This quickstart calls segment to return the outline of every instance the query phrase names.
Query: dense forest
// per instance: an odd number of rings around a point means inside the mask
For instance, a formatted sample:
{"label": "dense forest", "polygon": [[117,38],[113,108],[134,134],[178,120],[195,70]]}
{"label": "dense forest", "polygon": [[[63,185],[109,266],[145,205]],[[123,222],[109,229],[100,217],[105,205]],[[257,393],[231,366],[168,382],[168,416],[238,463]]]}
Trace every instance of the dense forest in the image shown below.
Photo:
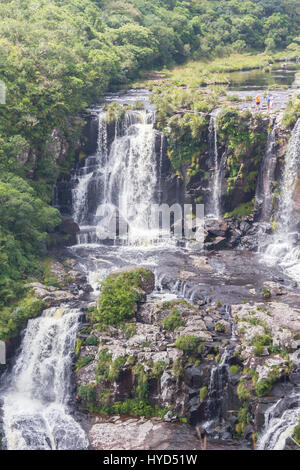
{"label": "dense forest", "polygon": [[[59,223],[59,213],[50,206],[53,184],[60,173],[69,171],[74,159],[76,139],[80,136],[83,124],[82,112],[88,105],[99,102],[107,90],[117,90],[129,84],[146,70],[168,67],[191,60],[209,60],[235,53],[265,51],[270,54],[282,50],[295,51],[300,43],[300,8],[298,0],[233,0],[227,1],[133,0],[128,2],[103,0],[0,0],[0,78],[6,85],[6,105],[0,105],[0,306],[3,310],[2,319],[6,319],[5,308],[24,294],[23,282],[26,277],[41,274],[42,268],[37,260],[45,251],[47,232]],[[62,162],[54,159],[48,139],[54,129],[59,129],[60,134],[69,142],[67,157]]]}

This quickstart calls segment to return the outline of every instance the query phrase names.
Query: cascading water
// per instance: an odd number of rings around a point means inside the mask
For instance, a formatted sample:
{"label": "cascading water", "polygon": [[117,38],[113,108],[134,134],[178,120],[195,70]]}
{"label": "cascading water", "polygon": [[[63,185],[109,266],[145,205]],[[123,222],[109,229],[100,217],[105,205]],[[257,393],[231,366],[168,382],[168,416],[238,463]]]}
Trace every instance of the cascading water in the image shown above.
{"label": "cascading water", "polygon": [[255,211],[258,215],[258,219],[261,221],[269,221],[272,213],[273,207],[272,201],[273,199],[273,183],[275,179],[275,173],[277,161],[275,152],[276,134],[276,120],[272,128],[269,133],[268,136],[266,151],[264,159],[260,169],[257,185],[255,199]]}
{"label": "cascading water", "polygon": [[300,417],[300,389],[296,390],[294,389],[292,393],[279,400],[269,408],[265,414],[265,426],[257,445],[259,450],[284,450],[286,446],[287,441],[293,434],[294,429],[298,424]]}
{"label": "cascading water", "polygon": [[231,315],[231,306],[225,306],[224,314],[225,320],[229,322],[231,326],[231,342],[225,347],[220,359],[219,363],[211,368],[210,381],[208,391],[208,396],[205,413],[206,417],[206,422],[201,425],[202,429],[210,434],[214,433],[217,426],[222,425],[222,416],[224,416],[224,412],[223,408],[226,404],[228,395],[229,371],[229,360],[232,355],[233,345],[237,340],[236,336],[235,325]]}
{"label": "cascading water", "polygon": [[[263,259],[271,265],[278,264],[284,269],[287,274],[298,281],[300,278],[300,248],[298,244],[298,234],[294,230],[298,221],[294,218],[295,201],[294,196],[300,162],[300,119],[299,119],[292,133],[285,158],[285,163],[280,192],[280,198],[277,213],[277,231],[273,239],[272,243],[268,246]],[[297,424],[300,413],[300,386],[296,389],[273,405],[267,411],[265,417],[265,427],[259,440],[258,448],[264,450],[280,450],[285,448],[287,438],[291,436],[294,428]],[[294,361],[299,368],[299,359],[297,356]]]}
{"label": "cascading water", "polygon": [[222,185],[224,173],[226,169],[226,157],[224,153],[219,160],[218,144],[217,129],[217,118],[219,111],[217,108],[212,114],[210,120],[209,129],[209,133],[210,151],[214,167],[214,171],[211,188],[211,192],[212,196],[210,205],[210,214],[206,216],[209,218],[216,218],[218,219],[222,217],[221,203]]}
{"label": "cascading water", "polygon": [[159,184],[159,163],[155,152],[154,111],[148,109],[140,111],[129,110],[125,112],[124,119],[120,122],[116,121],[114,138],[109,149],[107,134],[109,125],[106,121],[106,112],[100,111],[99,118],[98,147],[96,155],[87,158],[84,168],[77,171],[74,177],[76,183],[73,192],[73,214],[82,231],[79,237],[79,243],[97,243],[104,239],[111,238],[111,227],[114,222],[115,208],[117,208],[119,220],[127,226],[123,233],[128,241],[139,241],[144,238],[149,239],[150,220],[149,211],[151,203],[157,202],[154,196]]}
{"label": "cascading water", "polygon": [[297,280],[300,280],[300,248],[298,244],[298,233],[295,228],[299,220],[295,220],[294,212],[295,206],[294,194],[297,181],[300,162],[300,118],[292,132],[285,158],[285,165],[280,190],[280,196],[276,220],[277,228],[271,244],[267,248],[265,253],[264,260],[270,264],[278,264],[284,268],[288,275]]}
{"label": "cascading water", "polygon": [[66,307],[46,309],[40,318],[29,320],[19,355],[11,373],[7,380],[8,385],[3,395],[3,425],[5,446],[10,450],[62,450],[85,449],[89,446],[86,434],[70,413],[71,385],[71,377],[73,357],[73,351],[78,327],[79,311]]}

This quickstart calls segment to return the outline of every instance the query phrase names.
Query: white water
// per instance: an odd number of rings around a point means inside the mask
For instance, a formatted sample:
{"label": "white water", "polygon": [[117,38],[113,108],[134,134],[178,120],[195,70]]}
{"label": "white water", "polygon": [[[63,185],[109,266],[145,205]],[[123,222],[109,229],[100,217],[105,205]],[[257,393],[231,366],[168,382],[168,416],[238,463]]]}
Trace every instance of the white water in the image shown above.
{"label": "white water", "polygon": [[[286,155],[283,176],[280,188],[280,198],[277,213],[277,230],[272,242],[268,247],[264,255],[264,259],[270,266],[279,264],[289,276],[298,281],[300,280],[300,246],[297,245],[298,235],[294,230],[296,223],[294,216],[294,193],[300,161],[300,119],[299,119],[292,133]],[[264,450],[281,450],[285,448],[287,438],[292,435],[294,427],[297,425],[300,413],[300,393],[293,391],[293,395],[285,397],[269,408],[266,413],[265,418],[266,423],[258,444],[258,448]]]}
{"label": "white water", "polygon": [[298,239],[298,234],[294,227],[298,221],[295,220],[294,213],[294,192],[297,179],[298,170],[300,165],[300,119],[299,119],[292,133],[285,158],[285,163],[282,181],[280,187],[280,196],[276,219],[277,227],[272,243],[267,248],[264,257],[264,261],[271,265],[279,264],[284,269],[287,274],[298,281],[300,280],[300,247],[297,243]]}
{"label": "white water", "polygon": [[220,160],[219,157],[218,147],[217,124],[217,117],[219,113],[218,109],[210,116],[209,133],[210,144],[211,150],[211,154],[213,158],[214,171],[211,188],[212,197],[210,205],[210,214],[207,215],[207,218],[213,218],[220,219],[222,216],[221,204],[222,188],[223,173],[224,167],[224,162],[226,165],[226,158],[223,154]]}
{"label": "white water", "polygon": [[[292,436],[293,432],[299,421],[300,417],[300,391],[296,394],[294,390],[292,396],[283,398],[279,400],[266,411],[265,416],[265,426],[257,445],[258,450],[283,450],[285,449],[288,438]],[[287,401],[288,399],[288,403],[284,403]]]}
{"label": "white water", "polygon": [[70,414],[69,402],[71,397],[71,376],[73,357],[73,351],[77,332],[79,311],[65,307],[46,309],[42,316],[29,321],[18,358],[8,380],[9,385],[3,396],[3,413],[4,441],[8,450],[56,450],[87,449],[88,441],[84,431]]}
{"label": "white water", "polygon": [[156,202],[154,198],[155,189],[158,189],[160,171],[155,152],[154,111],[127,111],[121,124],[116,121],[114,138],[110,148],[108,148],[106,113],[101,111],[99,115],[99,126],[98,145],[96,156],[87,158],[84,168],[79,170],[74,177],[77,182],[73,190],[73,199],[74,219],[80,224],[81,232],[78,243],[98,243],[102,240],[116,238],[115,208],[118,207],[119,219],[119,227],[122,227],[122,236],[131,243],[138,241],[151,239],[157,235],[150,232],[150,216],[149,209],[152,203]]}
{"label": "white water", "polygon": [[273,187],[273,183],[275,179],[275,175],[276,163],[277,160],[275,152],[276,132],[276,122],[268,135],[267,146],[265,156],[259,174],[257,188],[256,187],[255,204],[256,210],[260,211],[259,212],[259,220],[264,221],[269,221],[271,216],[272,210]]}

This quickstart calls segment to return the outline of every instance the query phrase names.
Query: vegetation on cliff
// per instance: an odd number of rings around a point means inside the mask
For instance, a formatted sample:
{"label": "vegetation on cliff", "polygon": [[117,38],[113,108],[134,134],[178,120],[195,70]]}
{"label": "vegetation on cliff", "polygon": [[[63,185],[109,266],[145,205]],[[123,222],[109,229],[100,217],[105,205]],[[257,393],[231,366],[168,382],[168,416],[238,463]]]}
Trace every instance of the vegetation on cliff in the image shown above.
{"label": "vegetation on cliff", "polygon": [[140,268],[137,269],[117,274],[110,274],[102,283],[101,293],[98,306],[92,316],[94,322],[98,322],[102,325],[117,325],[124,321],[133,317],[137,310],[137,305],[144,297],[145,293],[142,288],[145,283],[153,282],[153,272]]}

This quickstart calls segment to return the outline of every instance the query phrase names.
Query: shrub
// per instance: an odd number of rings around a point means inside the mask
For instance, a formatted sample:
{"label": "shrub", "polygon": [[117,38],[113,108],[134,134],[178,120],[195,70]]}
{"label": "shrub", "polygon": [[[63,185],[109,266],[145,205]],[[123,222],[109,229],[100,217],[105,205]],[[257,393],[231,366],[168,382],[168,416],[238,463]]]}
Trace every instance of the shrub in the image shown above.
{"label": "shrub", "polygon": [[99,352],[98,359],[98,363],[96,369],[96,381],[101,382],[108,379],[109,371],[112,360],[112,354],[108,352],[108,348],[104,348]]}
{"label": "shrub", "polygon": [[99,339],[98,337],[90,336],[85,340],[85,345],[90,346],[97,346],[99,343]]}
{"label": "shrub", "polygon": [[246,386],[244,381],[240,381],[240,382],[237,387],[237,393],[240,401],[242,402],[246,402],[250,400],[251,398],[251,393],[247,387]]}
{"label": "shrub", "polygon": [[260,397],[268,395],[271,392],[273,384],[273,381],[269,379],[263,379],[256,383],[255,390],[256,394]]}
{"label": "shrub", "polygon": [[95,385],[95,384],[90,383],[86,385],[80,385],[77,392],[78,396],[82,401],[87,403],[92,402],[94,402],[96,398]]}
{"label": "shrub", "polygon": [[114,382],[119,378],[120,373],[126,362],[126,359],[127,358],[119,356],[121,357],[117,357],[114,361],[111,362],[109,370],[107,377],[109,381]]}
{"label": "shrub", "polygon": [[76,363],[76,370],[77,372],[80,368],[84,367],[94,360],[94,356],[83,356],[83,357],[79,359]]}
{"label": "shrub", "polygon": [[234,365],[232,365],[229,370],[231,375],[235,375],[239,374],[239,370],[240,370],[238,366]]}
{"label": "shrub", "polygon": [[176,339],[175,344],[176,348],[182,351],[187,354],[191,353],[196,352],[200,342],[201,342],[200,338],[190,335],[185,336],[181,335]]}
{"label": "shrub", "polygon": [[144,293],[141,289],[144,279],[150,280],[153,277],[151,272],[141,268],[136,270],[122,273],[118,275],[110,275],[102,282],[102,286],[98,309],[95,311],[95,320],[105,325],[118,325],[124,320],[132,318],[135,314],[138,303],[142,300]]}
{"label": "shrub", "polygon": [[5,340],[16,336],[20,330],[26,326],[28,319],[37,317],[42,312],[45,307],[44,301],[30,292],[26,296],[21,299],[17,304],[11,307],[7,307],[2,309],[0,313],[0,340]]}
{"label": "shrub", "polygon": [[163,322],[163,326],[166,330],[173,331],[177,329],[185,324],[183,320],[181,318],[180,314],[178,310],[172,310],[172,311],[169,316],[164,319]]}

